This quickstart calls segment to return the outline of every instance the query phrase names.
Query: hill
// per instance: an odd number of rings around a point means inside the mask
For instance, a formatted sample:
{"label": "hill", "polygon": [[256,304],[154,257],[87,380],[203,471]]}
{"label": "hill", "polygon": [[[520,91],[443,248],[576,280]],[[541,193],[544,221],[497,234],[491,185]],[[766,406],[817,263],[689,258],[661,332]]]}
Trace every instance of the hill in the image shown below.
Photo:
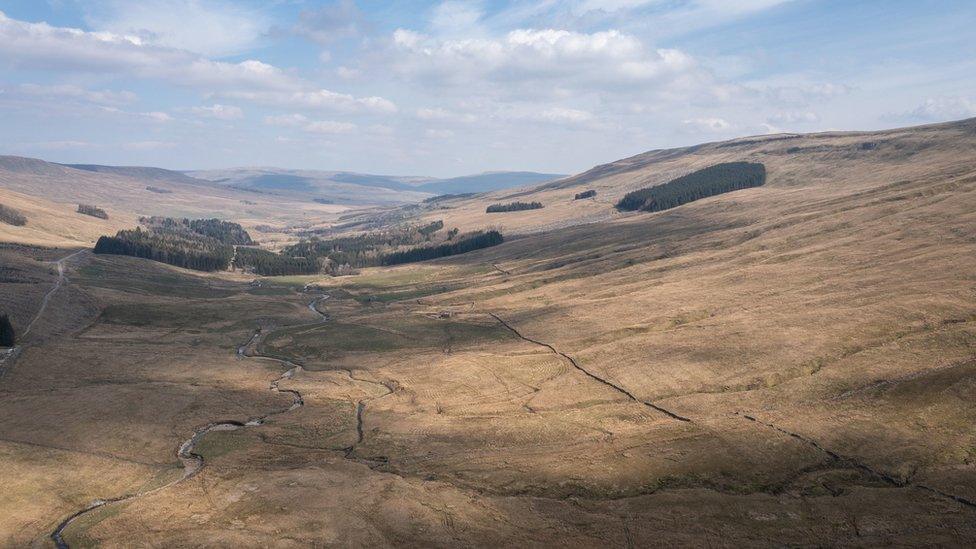
{"label": "hill", "polygon": [[[639,155],[550,185],[428,203],[421,216],[445,216],[445,224],[496,222],[518,236],[488,248],[406,266],[365,268],[350,276],[257,277],[243,272],[198,273],[136,258],[0,247],[0,299],[19,333],[34,330],[3,365],[0,444],[11,487],[0,502],[0,545],[31,546],[59,539],[72,546],[113,545],[210,546],[228,539],[243,547],[284,543],[425,546],[635,546],[971,546],[976,537],[976,205],[976,120],[888,131],[757,137]],[[619,213],[614,204],[628,192],[669,182],[720,163],[763,164],[764,180],[720,194],[700,193],[664,211]],[[486,203],[544,201],[543,209],[483,214]],[[389,232],[403,222],[385,210],[376,223]],[[595,197],[573,200],[581,189],[597,190]]]}
{"label": "hill", "polygon": [[[263,192],[295,195],[334,200],[339,203],[356,202],[355,198],[362,194],[388,202],[417,202],[431,195],[480,192],[519,187],[557,179],[562,175],[530,172],[513,172],[501,171],[443,179],[414,176],[390,176],[337,171],[299,170],[260,167],[256,168],[235,168],[212,170],[190,171],[188,175],[222,185]],[[386,190],[377,195],[377,189]]]}
{"label": "hill", "polygon": [[[92,166],[76,167],[16,156],[0,156],[0,204],[4,199],[18,204],[28,218],[47,219],[44,223],[28,223],[23,227],[1,226],[3,238],[9,241],[31,244],[59,242],[91,245],[101,227],[116,228],[118,221],[125,220],[131,228],[138,217],[156,215],[178,217],[203,218],[217,217],[237,221],[249,226],[263,225],[274,219],[279,225],[307,223],[311,214],[319,221],[333,219],[348,207],[315,203],[310,200],[270,195],[216,185],[175,172],[153,168]],[[91,204],[108,210],[109,224],[100,223],[94,218],[82,219],[66,223],[56,221],[63,212],[72,219],[78,204]]]}
{"label": "hill", "polygon": [[565,175],[514,171],[516,172],[488,172],[480,174],[438,180],[419,185],[417,189],[437,195],[467,193],[478,193],[525,186],[536,184],[565,177]]}
{"label": "hill", "polygon": [[[768,174],[767,191],[750,190],[737,192],[729,197],[705,199],[701,206],[732,200],[749,203],[771,193],[815,191],[826,196],[893,182],[941,166],[950,166],[969,155],[976,141],[976,118],[957,122],[874,132],[833,132],[803,135],[772,135],[751,137],[676,149],[652,151],[596,167],[580,174],[515,192],[497,191],[477,196],[465,196],[425,204],[425,210],[419,214],[424,220],[442,219],[447,226],[470,230],[499,226],[506,233],[531,233],[642,214],[619,213],[614,205],[629,192],[666,183],[676,178],[713,165],[729,162],[756,162],[765,165]],[[514,201],[542,203],[544,209],[486,216],[487,205]],[[576,193],[595,189],[595,197],[574,201]]]}

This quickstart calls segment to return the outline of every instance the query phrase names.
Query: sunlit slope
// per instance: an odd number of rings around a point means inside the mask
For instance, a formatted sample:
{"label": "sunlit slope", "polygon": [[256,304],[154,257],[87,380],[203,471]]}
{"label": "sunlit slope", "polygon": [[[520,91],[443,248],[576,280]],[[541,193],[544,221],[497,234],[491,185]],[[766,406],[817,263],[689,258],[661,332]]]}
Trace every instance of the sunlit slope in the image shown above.
{"label": "sunlit slope", "polygon": [[23,213],[28,222],[22,226],[16,226],[0,222],[0,242],[36,245],[48,247],[62,247],[91,246],[101,235],[113,233],[123,228],[131,227],[139,222],[136,215],[110,207],[105,208],[109,216],[108,221],[76,212],[77,204],[56,202],[7,190],[0,186],[0,203]]}
{"label": "sunlit slope", "polygon": [[[148,168],[79,169],[31,158],[0,156],[0,194],[22,197],[9,199],[11,208],[16,201],[29,220],[37,217],[38,223],[29,223],[24,227],[0,226],[0,238],[6,241],[52,245],[62,242],[87,242],[98,236],[94,234],[103,227],[115,227],[121,220],[130,228],[141,215],[161,215],[192,218],[215,217],[237,221],[246,225],[302,223],[312,219],[319,222],[333,218],[346,207],[314,203],[310,200],[298,200],[227,188],[186,177],[162,177],[167,171]],[[111,224],[96,220],[66,220],[66,225],[47,223],[53,211],[73,211],[79,203],[96,205],[109,211]],[[90,230],[86,232],[74,225],[83,222]]]}
{"label": "sunlit slope", "polygon": [[[575,359],[581,367],[645,400],[693,421],[697,439],[715,461],[695,473],[709,476],[722,471],[784,466],[722,462],[723,446],[738,437],[723,431],[748,425],[774,436],[793,431],[809,441],[807,451],[829,458],[818,446],[905,483],[919,482],[976,501],[976,474],[971,467],[976,438],[970,426],[976,418],[976,278],[976,158],[972,154],[972,123],[902,132],[870,150],[855,145],[863,136],[789,156],[764,153],[774,175],[769,185],[703,200],[662,213],[630,215],[610,222],[582,225],[525,237],[462,260],[495,265],[498,281],[488,286],[455,293],[436,301],[438,306],[494,312],[532,339],[544,342]],[[656,468],[639,455],[624,459],[609,445],[596,450],[613,471],[648,468],[655,479],[678,470],[669,464]],[[538,391],[536,402],[564,400],[565,386],[555,383]],[[636,435],[643,445],[670,435],[649,430]]]}
{"label": "sunlit slope", "polygon": [[[970,165],[976,153],[976,118],[959,122],[876,132],[841,132],[805,135],[777,135],[746,138],[677,149],[653,151],[600,166],[578,175],[516,192],[506,191],[437,202],[423,216],[430,219],[443,219],[446,225],[467,230],[492,226],[502,228],[506,234],[533,232],[619,217],[613,206],[627,192],[644,187],[662,184],[674,178],[714,164],[739,161],[764,163],[768,173],[766,188],[778,192],[814,192],[824,197],[844,194],[869,189],[915,176]],[[513,201],[542,202],[544,209],[517,212],[485,214],[487,205]],[[753,189],[736,193],[733,197],[713,198],[708,200],[747,200],[766,191]],[[598,193],[594,198],[574,200],[574,194],[593,189]]]}

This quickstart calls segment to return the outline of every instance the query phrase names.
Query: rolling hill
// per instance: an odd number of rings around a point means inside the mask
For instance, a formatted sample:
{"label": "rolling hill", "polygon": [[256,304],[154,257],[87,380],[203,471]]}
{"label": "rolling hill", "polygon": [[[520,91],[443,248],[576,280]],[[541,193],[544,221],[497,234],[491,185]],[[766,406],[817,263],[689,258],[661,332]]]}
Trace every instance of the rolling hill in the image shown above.
{"label": "rolling hill", "polygon": [[[202,274],[132,257],[0,247],[0,300],[18,328],[35,326],[0,378],[8,398],[0,399],[0,484],[10,487],[0,503],[0,544],[25,547],[60,540],[71,546],[117,545],[208,546],[330,545],[477,546],[971,546],[976,539],[976,211],[976,119],[887,131],[755,137],[640,155],[532,188],[429,202],[413,222],[444,218],[444,228],[502,226],[509,238],[498,246],[418,264],[366,268],[351,276],[258,277],[237,271]],[[764,165],[765,184],[695,200],[664,211],[619,213],[612,206],[627,193],[730,161]],[[540,201],[543,209],[485,214],[492,202]],[[403,222],[387,209],[375,219],[381,230]]]}
{"label": "rolling hill", "polygon": [[[826,198],[895,182],[922,173],[949,169],[971,157],[976,138],[976,118],[957,122],[874,132],[835,132],[807,134],[757,136],[676,149],[652,151],[596,167],[580,174],[514,192],[502,190],[475,197],[464,196],[426,204],[420,217],[425,220],[443,219],[446,226],[469,230],[498,226],[508,233],[523,234],[644,214],[620,213],[613,207],[626,193],[645,187],[660,185],[678,177],[715,164],[742,161],[763,163],[769,173],[765,191],[741,191],[729,197],[706,199],[693,210],[717,203],[751,204],[772,194],[814,192]],[[543,209],[500,214],[485,214],[488,204],[514,202],[542,202]],[[589,190],[597,191],[593,198],[574,200],[575,194]]]}
{"label": "rolling hill", "polygon": [[188,175],[222,185],[263,192],[334,200],[338,203],[352,202],[357,195],[365,192],[375,199],[390,202],[417,202],[432,195],[460,193],[476,193],[524,186],[557,179],[562,175],[530,172],[493,172],[445,179],[411,176],[389,176],[336,171],[296,170],[277,168],[231,168],[218,170],[189,171]]}

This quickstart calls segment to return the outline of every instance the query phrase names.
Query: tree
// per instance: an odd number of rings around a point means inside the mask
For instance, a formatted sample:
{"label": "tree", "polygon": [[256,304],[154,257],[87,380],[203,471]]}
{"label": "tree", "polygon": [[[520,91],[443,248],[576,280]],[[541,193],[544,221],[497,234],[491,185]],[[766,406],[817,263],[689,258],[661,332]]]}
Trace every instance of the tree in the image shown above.
{"label": "tree", "polygon": [[0,347],[13,347],[16,341],[14,329],[13,328],[8,315],[0,315]]}

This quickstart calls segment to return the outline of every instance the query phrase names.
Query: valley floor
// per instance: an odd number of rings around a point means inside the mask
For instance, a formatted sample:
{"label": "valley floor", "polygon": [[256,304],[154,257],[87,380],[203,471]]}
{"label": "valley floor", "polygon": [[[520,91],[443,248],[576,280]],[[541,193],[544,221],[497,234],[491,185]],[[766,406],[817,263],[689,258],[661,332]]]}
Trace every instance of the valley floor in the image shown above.
{"label": "valley floor", "polygon": [[973,546],[976,539],[976,175],[971,166],[949,162],[937,171],[834,171],[849,183],[797,189],[781,167],[771,187],[744,191],[660,213],[638,215],[518,238],[490,249],[438,261],[338,278],[289,277],[252,280],[233,273],[202,275],[136,259],[62,250],[3,249],[0,303],[26,338],[3,366],[0,394],[0,546],[83,547],[324,546],[877,546]]}

